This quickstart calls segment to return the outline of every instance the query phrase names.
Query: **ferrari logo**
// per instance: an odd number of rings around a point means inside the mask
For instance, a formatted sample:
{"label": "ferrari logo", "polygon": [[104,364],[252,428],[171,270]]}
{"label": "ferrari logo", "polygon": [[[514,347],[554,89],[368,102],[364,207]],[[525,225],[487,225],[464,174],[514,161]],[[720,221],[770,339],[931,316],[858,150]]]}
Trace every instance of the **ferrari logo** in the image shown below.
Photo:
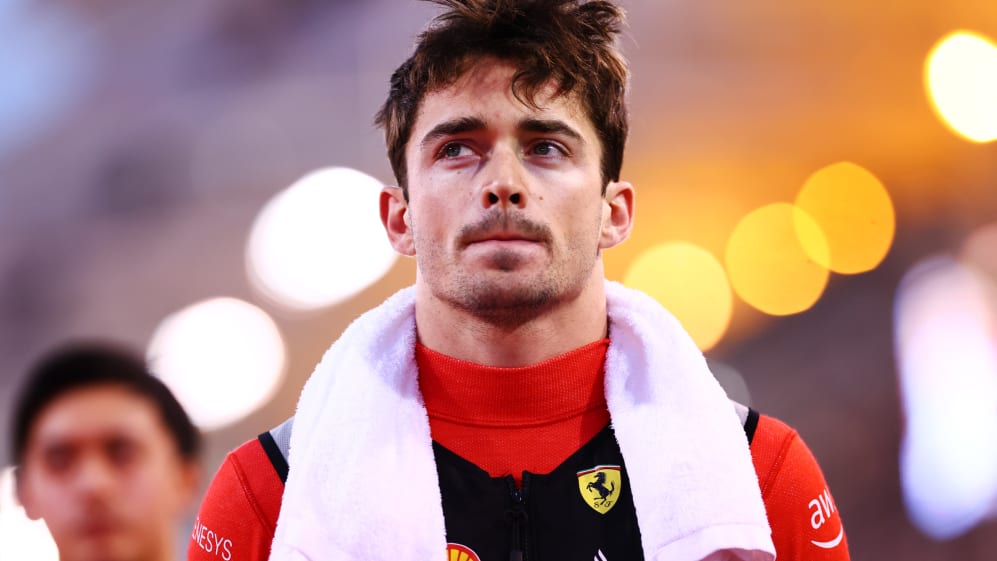
{"label": "ferrari logo", "polygon": [[580,493],[584,501],[592,508],[600,514],[606,514],[615,504],[619,496],[621,481],[621,467],[616,465],[601,465],[590,469],[578,472],[577,475]]}

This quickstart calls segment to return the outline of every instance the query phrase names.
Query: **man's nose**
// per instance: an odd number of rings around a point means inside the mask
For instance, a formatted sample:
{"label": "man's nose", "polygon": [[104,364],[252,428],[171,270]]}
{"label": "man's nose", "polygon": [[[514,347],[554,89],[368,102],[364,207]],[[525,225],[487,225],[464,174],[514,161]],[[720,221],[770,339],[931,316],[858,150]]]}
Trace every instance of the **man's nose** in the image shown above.
{"label": "man's nose", "polygon": [[513,149],[495,149],[486,166],[484,181],[481,195],[483,207],[489,209],[496,207],[507,210],[513,208],[524,209],[528,198],[523,179],[522,163]]}
{"label": "man's nose", "polygon": [[98,457],[88,457],[82,459],[78,466],[75,475],[75,485],[77,490],[87,495],[100,495],[106,493],[114,484],[116,475],[106,461]]}

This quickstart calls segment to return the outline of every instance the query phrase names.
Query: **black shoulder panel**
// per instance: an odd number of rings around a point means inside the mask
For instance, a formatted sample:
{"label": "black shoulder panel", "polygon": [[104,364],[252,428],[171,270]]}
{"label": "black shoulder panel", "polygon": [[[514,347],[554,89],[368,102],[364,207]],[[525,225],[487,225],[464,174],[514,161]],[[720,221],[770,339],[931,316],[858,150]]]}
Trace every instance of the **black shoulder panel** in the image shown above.
{"label": "black shoulder panel", "polygon": [[758,411],[749,408],[748,415],[744,423],[744,429],[749,446],[750,446],[756,431],[759,420],[759,415]]}
{"label": "black shoulder panel", "polygon": [[288,472],[288,463],[270,432],[264,432],[257,437],[260,442],[270,461],[280,478],[282,483],[286,483]]}

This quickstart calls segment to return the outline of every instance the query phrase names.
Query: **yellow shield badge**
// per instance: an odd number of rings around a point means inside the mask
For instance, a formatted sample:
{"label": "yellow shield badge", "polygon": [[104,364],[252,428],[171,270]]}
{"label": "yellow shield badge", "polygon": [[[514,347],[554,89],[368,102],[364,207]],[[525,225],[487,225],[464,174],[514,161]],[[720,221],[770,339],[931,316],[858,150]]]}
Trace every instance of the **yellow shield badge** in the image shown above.
{"label": "yellow shield badge", "polygon": [[615,504],[619,496],[621,484],[621,468],[617,465],[600,465],[589,469],[577,472],[577,476],[580,492],[583,499],[588,505],[600,514],[606,514]]}

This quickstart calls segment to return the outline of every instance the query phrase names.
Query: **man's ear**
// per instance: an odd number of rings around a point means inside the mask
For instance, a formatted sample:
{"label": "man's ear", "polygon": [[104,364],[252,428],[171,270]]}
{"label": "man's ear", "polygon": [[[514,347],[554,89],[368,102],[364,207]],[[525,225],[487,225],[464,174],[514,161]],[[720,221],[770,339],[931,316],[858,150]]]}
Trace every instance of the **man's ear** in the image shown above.
{"label": "man's ear", "polygon": [[402,188],[395,186],[385,186],[382,190],[380,196],[380,215],[390,243],[397,253],[407,256],[415,256],[415,251],[407,203]]}
{"label": "man's ear", "polygon": [[25,475],[22,468],[18,466],[14,468],[13,474],[14,482],[14,491],[16,500],[24,507],[25,513],[30,520],[39,520],[41,517],[37,510],[34,499],[27,484],[24,480]]}
{"label": "man's ear", "polygon": [[606,249],[616,246],[626,240],[629,236],[633,226],[635,190],[629,182],[619,181],[613,181],[608,184],[604,198],[604,208],[599,248]]}
{"label": "man's ear", "polygon": [[197,496],[202,480],[203,472],[200,463],[195,460],[182,460],[180,478],[179,501],[183,510],[189,509],[193,504]]}

